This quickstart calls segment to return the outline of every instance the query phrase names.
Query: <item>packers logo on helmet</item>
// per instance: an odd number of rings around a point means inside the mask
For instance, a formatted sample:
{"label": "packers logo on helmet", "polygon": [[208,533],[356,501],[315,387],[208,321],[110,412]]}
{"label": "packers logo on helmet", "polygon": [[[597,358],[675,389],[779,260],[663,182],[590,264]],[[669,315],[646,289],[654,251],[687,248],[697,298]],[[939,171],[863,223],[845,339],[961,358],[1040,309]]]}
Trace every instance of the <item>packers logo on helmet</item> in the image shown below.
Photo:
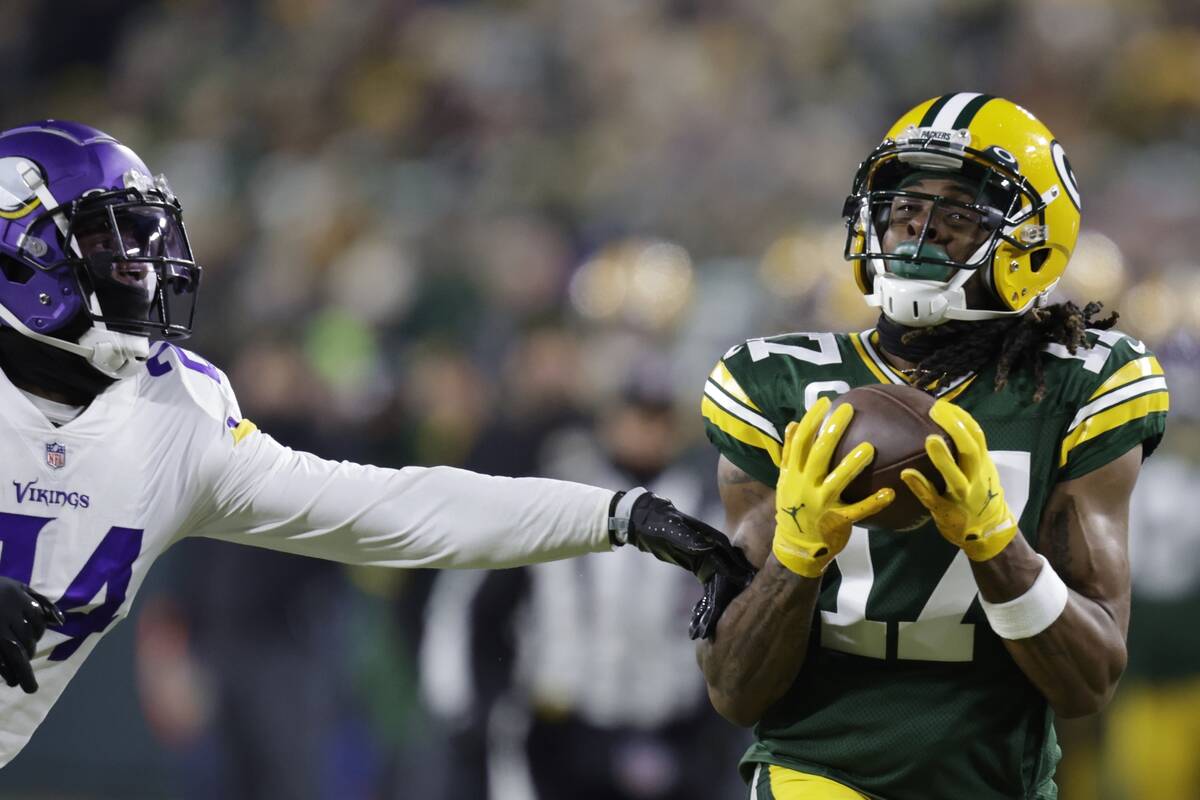
{"label": "packers logo on helmet", "polygon": [[[860,166],[843,210],[848,229],[845,256],[854,263],[856,279],[868,302],[896,322],[911,326],[930,326],[946,320],[982,320],[1022,314],[1043,300],[1055,287],[1073,251],[1080,224],[1080,194],[1064,148],[1035,116],[1008,100],[978,93],[956,93],[929,99],[907,112],[890,128],[883,141]],[[981,289],[965,286],[977,272]]]}

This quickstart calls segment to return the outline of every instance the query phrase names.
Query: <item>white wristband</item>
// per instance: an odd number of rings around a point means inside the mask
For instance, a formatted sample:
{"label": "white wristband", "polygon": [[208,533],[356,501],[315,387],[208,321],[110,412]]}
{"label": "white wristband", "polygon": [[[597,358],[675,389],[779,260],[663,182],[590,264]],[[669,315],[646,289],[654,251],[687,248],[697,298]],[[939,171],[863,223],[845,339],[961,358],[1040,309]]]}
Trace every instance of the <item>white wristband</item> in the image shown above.
{"label": "white wristband", "polygon": [[1042,565],[1040,573],[1028,590],[1020,596],[1005,602],[993,604],[980,597],[981,605],[992,628],[999,637],[1012,640],[1028,638],[1036,635],[1047,629],[1063,612],[1067,604],[1069,593],[1068,588],[1045,558],[1039,554]]}

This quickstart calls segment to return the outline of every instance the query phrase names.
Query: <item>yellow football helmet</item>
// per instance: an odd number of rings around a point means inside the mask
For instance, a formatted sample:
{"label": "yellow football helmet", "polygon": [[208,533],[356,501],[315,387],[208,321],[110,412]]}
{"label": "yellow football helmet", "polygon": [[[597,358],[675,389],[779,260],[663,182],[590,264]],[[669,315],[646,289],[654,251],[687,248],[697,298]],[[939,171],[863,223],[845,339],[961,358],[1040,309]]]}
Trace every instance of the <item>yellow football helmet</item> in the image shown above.
{"label": "yellow football helmet", "polygon": [[[891,320],[913,327],[932,326],[948,319],[981,320],[1022,314],[1043,301],[1062,276],[1074,248],[1080,224],[1080,194],[1063,148],[1044,125],[1023,108],[1007,100],[984,94],[963,92],[940,96],[923,102],[903,115],[859,168],[843,210],[848,229],[845,257],[853,262],[856,279],[869,305],[880,307]],[[970,227],[972,253],[957,259],[931,242],[930,223]],[[971,307],[962,286],[978,271],[991,299],[982,307]],[[888,250],[884,245],[885,231],[902,219],[912,220],[910,240]],[[941,179],[934,187],[953,183],[958,189],[950,196],[913,190],[929,179]]]}

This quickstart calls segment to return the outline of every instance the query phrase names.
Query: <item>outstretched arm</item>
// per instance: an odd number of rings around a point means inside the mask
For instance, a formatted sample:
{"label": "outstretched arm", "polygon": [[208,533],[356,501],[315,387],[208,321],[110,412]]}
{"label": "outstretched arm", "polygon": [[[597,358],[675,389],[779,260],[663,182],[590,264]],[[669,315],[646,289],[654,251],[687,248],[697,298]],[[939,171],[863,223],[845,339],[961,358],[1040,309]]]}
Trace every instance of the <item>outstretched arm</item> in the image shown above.
{"label": "outstretched arm", "polygon": [[537,478],[503,478],[447,467],[410,467],[398,470],[327,460],[286,448],[257,430],[232,440],[220,440],[210,448],[204,474],[211,476],[199,494],[203,498],[187,530],[194,534],[343,562],[397,567],[502,568],[603,551],[623,542],[695,573],[703,580],[715,572],[741,576],[749,571],[724,534],[680,512],[669,501],[639,489],[622,494],[584,484]]}
{"label": "outstretched arm", "polygon": [[283,446],[267,435],[256,431],[232,446],[224,442],[212,450],[216,476],[208,493],[204,515],[193,528],[193,534],[347,563],[400,567],[500,568],[611,549],[607,523],[613,492],[579,484],[533,478],[516,479],[488,476],[449,467],[408,467],[397,470],[324,459]]}

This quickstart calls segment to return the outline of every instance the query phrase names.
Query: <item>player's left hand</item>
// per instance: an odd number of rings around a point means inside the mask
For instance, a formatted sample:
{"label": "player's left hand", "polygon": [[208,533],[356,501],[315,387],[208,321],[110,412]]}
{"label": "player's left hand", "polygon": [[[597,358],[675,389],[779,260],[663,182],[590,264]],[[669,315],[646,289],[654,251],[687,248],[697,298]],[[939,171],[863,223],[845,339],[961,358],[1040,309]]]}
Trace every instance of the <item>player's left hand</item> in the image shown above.
{"label": "player's left hand", "polygon": [[964,550],[972,561],[986,561],[996,556],[1012,541],[1018,530],[1018,523],[1007,503],[996,467],[988,451],[985,436],[977,421],[967,411],[944,400],[937,400],[930,411],[930,417],[947,432],[958,451],[957,462],[942,436],[931,435],[926,438],[926,451],[946,483],[946,492],[941,495],[920,471],[910,468],[902,471],[901,478],[930,513],[944,538]]}
{"label": "player's left hand", "polygon": [[755,571],[740,549],[733,545],[721,531],[677,509],[670,501],[638,487],[619,496],[615,505],[610,525],[615,543],[629,543],[665,562],[679,566],[693,573],[705,586],[705,595],[698,605],[691,626],[693,638],[711,635],[724,608],[752,579]]}
{"label": "player's left hand", "polygon": [[38,687],[31,664],[36,647],[47,626],[62,626],[65,621],[63,614],[51,601],[21,582],[5,577],[0,577],[0,678],[10,687],[19,685],[27,693],[37,692]]}

